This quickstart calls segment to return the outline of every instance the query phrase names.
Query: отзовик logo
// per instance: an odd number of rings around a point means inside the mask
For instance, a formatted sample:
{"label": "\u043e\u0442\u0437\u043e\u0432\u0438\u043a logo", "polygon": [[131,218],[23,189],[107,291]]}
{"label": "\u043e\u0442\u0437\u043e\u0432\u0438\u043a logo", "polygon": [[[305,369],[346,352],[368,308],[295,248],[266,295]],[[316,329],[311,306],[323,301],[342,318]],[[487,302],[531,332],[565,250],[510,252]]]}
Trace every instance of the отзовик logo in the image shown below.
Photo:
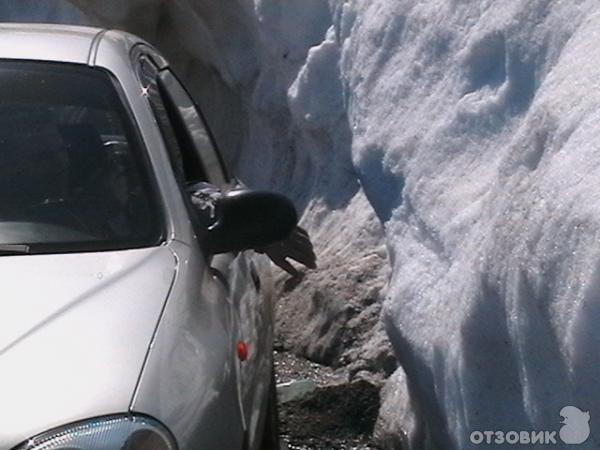
{"label": "\u043e\u0442\u0437\u043e\u0432\u0438\u043a logo", "polygon": [[[553,430],[529,431],[531,430],[511,431],[497,431],[488,430],[484,431],[473,431],[470,435],[470,440],[472,444],[523,445],[535,445],[539,444],[546,445],[555,445],[559,443],[557,439],[557,431]],[[590,429],[589,424],[590,416],[589,412],[585,412],[574,406],[565,406],[560,410],[561,422],[562,426],[558,434],[561,441],[568,445],[584,443],[590,437]]]}

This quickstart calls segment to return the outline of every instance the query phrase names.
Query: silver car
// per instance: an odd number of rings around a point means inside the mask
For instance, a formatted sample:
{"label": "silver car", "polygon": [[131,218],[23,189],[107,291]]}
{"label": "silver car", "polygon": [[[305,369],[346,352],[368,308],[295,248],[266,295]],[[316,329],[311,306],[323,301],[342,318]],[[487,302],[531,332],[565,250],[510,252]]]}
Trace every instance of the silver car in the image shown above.
{"label": "silver car", "polygon": [[[265,192],[236,189],[200,112],[163,57],[143,40],[124,32],[65,26],[9,24],[0,27],[0,450],[89,450],[256,449],[277,447],[277,427],[272,366],[272,287],[268,260],[250,250],[284,238],[296,226],[296,211],[285,197]],[[201,210],[191,202],[188,187],[202,181],[226,193],[215,197]]]}

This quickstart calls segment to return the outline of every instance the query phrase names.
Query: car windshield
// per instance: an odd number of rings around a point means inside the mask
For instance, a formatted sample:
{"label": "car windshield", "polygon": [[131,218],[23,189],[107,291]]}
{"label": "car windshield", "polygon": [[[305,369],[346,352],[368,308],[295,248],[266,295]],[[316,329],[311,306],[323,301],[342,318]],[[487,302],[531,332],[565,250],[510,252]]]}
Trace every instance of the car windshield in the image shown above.
{"label": "car windshield", "polygon": [[0,254],[72,252],[135,248],[155,245],[160,242],[163,234],[163,223],[148,162],[134,125],[110,75],[102,69],[65,63],[0,61]]}

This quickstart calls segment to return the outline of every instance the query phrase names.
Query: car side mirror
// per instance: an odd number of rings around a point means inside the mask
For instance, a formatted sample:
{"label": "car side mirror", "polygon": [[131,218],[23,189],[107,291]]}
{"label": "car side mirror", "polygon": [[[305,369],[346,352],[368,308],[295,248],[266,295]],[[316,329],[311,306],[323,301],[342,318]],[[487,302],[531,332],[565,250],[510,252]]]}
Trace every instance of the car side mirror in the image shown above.
{"label": "car side mirror", "polygon": [[298,219],[295,207],[287,197],[273,192],[246,190],[234,190],[226,193],[215,202],[215,222],[209,227],[206,241],[210,254],[215,254],[259,248],[287,238],[296,226]]}

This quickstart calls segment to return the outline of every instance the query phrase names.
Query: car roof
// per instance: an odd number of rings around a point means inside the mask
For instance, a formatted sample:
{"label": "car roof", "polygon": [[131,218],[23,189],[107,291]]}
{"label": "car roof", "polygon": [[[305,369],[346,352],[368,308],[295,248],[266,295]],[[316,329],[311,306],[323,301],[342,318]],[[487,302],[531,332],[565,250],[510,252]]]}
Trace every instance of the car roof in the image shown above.
{"label": "car roof", "polygon": [[96,51],[100,41],[105,34],[110,33],[111,39],[104,39],[103,41],[114,47],[115,51],[121,52],[130,50],[135,44],[145,42],[139,38],[125,32],[92,27],[52,24],[0,23],[0,59],[10,59],[69,62],[93,65]]}

